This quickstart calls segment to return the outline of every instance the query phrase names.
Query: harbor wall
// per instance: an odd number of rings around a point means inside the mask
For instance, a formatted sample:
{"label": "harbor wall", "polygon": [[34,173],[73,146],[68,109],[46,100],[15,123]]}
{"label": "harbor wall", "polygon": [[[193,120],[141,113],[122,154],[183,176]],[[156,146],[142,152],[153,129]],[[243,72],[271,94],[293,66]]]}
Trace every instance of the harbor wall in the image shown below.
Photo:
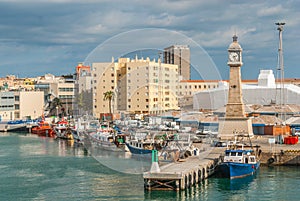
{"label": "harbor wall", "polygon": [[292,165],[299,166],[300,164],[300,150],[296,150],[290,149],[292,150],[282,150],[278,152],[274,153],[270,152],[263,152],[260,161],[262,166],[263,165]]}

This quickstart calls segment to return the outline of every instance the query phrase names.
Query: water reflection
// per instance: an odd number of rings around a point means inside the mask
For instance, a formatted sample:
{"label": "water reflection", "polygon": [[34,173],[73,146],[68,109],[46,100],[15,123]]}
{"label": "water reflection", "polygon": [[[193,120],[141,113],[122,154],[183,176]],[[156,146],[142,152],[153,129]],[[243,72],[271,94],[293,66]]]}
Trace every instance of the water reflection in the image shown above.
{"label": "water reflection", "polygon": [[71,154],[77,157],[83,157],[88,155],[88,153],[86,149],[83,146],[76,143],[75,144],[73,140],[56,139],[55,141],[57,142],[58,146],[58,155],[61,156],[66,156]]}
{"label": "water reflection", "polygon": [[232,179],[224,178],[219,178],[215,181],[217,181],[217,187],[218,189],[223,191],[224,190],[232,190],[234,191],[239,190],[243,190],[248,188],[255,178],[255,175],[251,175],[243,178]]}

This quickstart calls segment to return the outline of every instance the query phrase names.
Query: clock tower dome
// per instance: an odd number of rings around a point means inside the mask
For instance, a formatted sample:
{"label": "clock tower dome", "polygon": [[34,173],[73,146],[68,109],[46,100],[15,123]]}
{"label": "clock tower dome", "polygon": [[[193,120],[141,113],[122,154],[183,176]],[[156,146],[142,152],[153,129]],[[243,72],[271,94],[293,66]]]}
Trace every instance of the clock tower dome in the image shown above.
{"label": "clock tower dome", "polygon": [[219,137],[222,139],[231,139],[235,137],[235,134],[237,134],[253,136],[253,132],[251,120],[247,118],[245,114],[242,93],[241,70],[241,66],[243,65],[242,60],[242,49],[240,45],[237,40],[237,36],[235,34],[233,37],[233,42],[229,45],[228,52],[228,61],[227,63],[230,69],[230,73],[228,95],[228,99],[226,107],[226,113],[225,118],[221,118],[219,122]]}

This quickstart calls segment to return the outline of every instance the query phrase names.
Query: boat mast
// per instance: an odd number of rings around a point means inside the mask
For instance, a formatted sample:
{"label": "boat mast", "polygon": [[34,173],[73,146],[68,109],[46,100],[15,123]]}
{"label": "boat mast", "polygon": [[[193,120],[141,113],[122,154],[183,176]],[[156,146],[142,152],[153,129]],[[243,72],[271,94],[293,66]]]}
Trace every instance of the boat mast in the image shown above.
{"label": "boat mast", "polygon": [[284,110],[285,102],[284,85],[284,71],[283,54],[282,37],[283,26],[286,24],[283,22],[276,22],[278,23],[274,23],[278,26],[277,29],[279,32],[279,40],[278,57],[278,65],[277,69],[280,73],[280,97],[279,102],[281,110],[281,112],[280,116],[283,122],[285,122],[286,118],[285,112],[282,110]]}

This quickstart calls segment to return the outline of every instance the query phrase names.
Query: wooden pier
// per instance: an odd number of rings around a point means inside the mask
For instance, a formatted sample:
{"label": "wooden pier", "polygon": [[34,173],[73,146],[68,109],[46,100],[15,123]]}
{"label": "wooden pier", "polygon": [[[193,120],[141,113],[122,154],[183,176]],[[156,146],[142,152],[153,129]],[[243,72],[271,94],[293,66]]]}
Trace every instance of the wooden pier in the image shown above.
{"label": "wooden pier", "polygon": [[156,190],[172,190],[176,191],[183,190],[192,186],[198,183],[202,180],[207,178],[214,173],[215,168],[220,161],[220,157],[224,152],[224,148],[215,147],[210,150],[204,152],[200,152],[199,156],[191,156],[186,159],[168,164],[161,167],[159,171],[147,172],[143,173],[144,182],[144,186],[145,190],[149,191]]}

